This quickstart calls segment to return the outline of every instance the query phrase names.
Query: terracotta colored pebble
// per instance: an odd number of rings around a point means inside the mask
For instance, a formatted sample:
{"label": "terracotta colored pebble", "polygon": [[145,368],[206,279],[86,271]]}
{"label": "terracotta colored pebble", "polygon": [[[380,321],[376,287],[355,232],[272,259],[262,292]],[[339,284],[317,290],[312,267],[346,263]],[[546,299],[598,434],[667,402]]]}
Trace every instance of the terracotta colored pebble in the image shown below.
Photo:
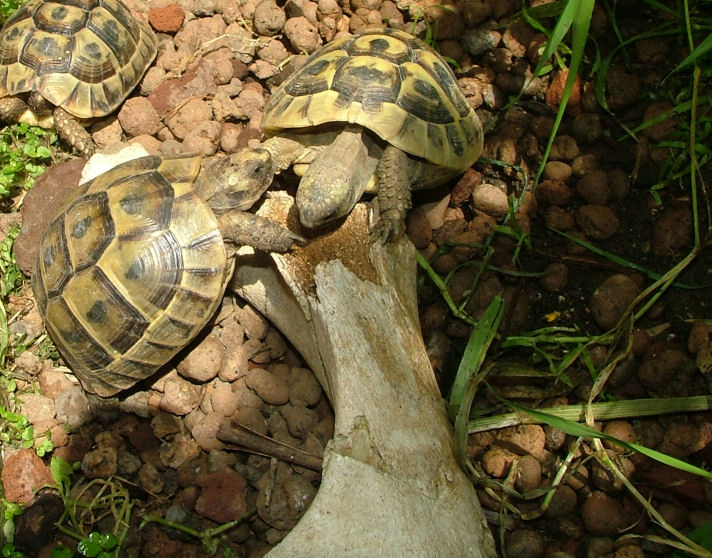
{"label": "terracotta colored pebble", "polygon": [[181,29],[185,16],[185,12],[178,4],[174,3],[165,6],[151,9],[149,13],[149,21],[152,27],[157,31],[167,33],[174,33]]}

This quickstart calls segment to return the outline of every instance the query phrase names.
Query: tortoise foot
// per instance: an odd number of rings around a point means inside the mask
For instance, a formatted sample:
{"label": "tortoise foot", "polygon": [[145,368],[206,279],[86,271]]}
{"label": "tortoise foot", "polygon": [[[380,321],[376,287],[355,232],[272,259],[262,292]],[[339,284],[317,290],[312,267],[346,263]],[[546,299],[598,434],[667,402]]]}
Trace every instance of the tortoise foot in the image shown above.
{"label": "tortoise foot", "polygon": [[403,217],[399,212],[393,211],[378,215],[378,219],[372,230],[372,236],[374,240],[382,244],[400,239],[405,233],[405,226]]}
{"label": "tortoise foot", "polygon": [[22,114],[27,110],[28,106],[23,100],[18,97],[6,97],[1,99],[0,100],[0,122],[6,124],[14,123],[18,122]]}
{"label": "tortoise foot", "polygon": [[83,157],[88,159],[93,155],[96,150],[96,145],[88,131],[71,115],[63,109],[58,107],[54,110],[53,115],[55,127],[60,138],[61,138],[70,145]]}

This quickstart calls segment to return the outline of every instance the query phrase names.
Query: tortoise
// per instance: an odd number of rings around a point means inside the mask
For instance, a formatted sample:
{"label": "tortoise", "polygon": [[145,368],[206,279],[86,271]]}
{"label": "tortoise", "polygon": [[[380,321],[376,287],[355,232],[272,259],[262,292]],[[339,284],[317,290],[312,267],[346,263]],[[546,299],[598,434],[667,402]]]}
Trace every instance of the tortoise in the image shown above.
{"label": "tortoise", "polygon": [[261,124],[263,130],[272,137],[259,146],[271,152],[276,173],[291,166],[301,178],[296,195],[296,203],[301,223],[308,228],[320,227],[349,213],[364,192],[377,193],[379,217],[375,232],[383,239],[402,233],[405,213],[410,207],[411,191],[441,185],[460,174],[477,160],[482,149],[483,131],[478,118],[466,100],[453,73],[443,58],[420,40],[400,30],[384,29],[341,38],[318,50],[276,89],[266,106]]}
{"label": "tortoise", "polygon": [[152,375],[198,334],[214,314],[234,269],[236,248],[244,244],[263,250],[287,251],[299,237],[275,222],[246,212],[271,183],[272,171],[269,154],[263,150],[251,150],[202,162],[200,155],[150,155],[124,162],[84,184],[51,221],[40,243],[31,284],[47,330],[65,359],[86,390],[107,398]]}
{"label": "tortoise", "polygon": [[0,122],[9,123],[22,121],[45,127],[55,127],[60,137],[88,159],[96,148],[91,137],[78,120],[105,116],[114,111],[136,86],[157,54],[157,40],[149,25],[134,18],[128,8],[119,0],[73,0],[65,1],[31,0],[10,17],[0,33]]}

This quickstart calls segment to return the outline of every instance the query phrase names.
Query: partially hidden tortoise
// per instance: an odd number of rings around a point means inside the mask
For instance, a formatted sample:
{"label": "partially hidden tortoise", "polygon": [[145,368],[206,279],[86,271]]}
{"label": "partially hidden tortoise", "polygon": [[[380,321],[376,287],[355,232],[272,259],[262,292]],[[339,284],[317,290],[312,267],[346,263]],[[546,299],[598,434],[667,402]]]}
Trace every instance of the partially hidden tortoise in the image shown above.
{"label": "partially hidden tortoise", "polygon": [[95,149],[94,141],[77,119],[87,119],[105,116],[114,111],[137,85],[157,54],[157,40],[149,25],[134,18],[128,8],[119,0],[67,0],[63,1],[31,0],[10,17],[0,33],[0,121],[6,123],[22,121],[45,127],[55,127],[59,136],[85,157],[89,157]]}
{"label": "partially hidden tortoise", "polygon": [[483,143],[483,133],[480,121],[466,100],[456,78],[444,59],[423,42],[403,31],[386,29],[341,38],[318,50],[274,91],[265,109],[261,125],[267,135],[274,136],[259,145],[271,153],[276,173],[291,166],[301,178],[296,195],[296,203],[301,223],[308,228],[320,227],[348,214],[364,192],[377,193],[379,217],[375,233],[383,239],[402,233],[404,215],[410,207],[411,191],[440,185],[459,175],[479,158]]}
{"label": "partially hidden tortoise", "polygon": [[71,369],[87,391],[108,397],[152,375],[199,333],[217,309],[235,264],[235,253],[240,244],[263,250],[287,251],[298,237],[277,223],[247,212],[270,184],[273,176],[268,153],[262,150],[250,150],[204,162],[197,155],[147,156],[125,162],[86,183],[52,220],[40,243],[32,285],[46,328]]}

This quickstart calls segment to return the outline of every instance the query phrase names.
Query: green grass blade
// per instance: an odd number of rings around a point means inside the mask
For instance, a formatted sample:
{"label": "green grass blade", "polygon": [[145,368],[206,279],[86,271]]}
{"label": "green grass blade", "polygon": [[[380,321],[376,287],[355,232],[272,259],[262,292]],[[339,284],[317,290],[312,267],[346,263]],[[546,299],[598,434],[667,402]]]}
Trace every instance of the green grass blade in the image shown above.
{"label": "green grass blade", "polygon": [[[533,73],[534,76],[540,76],[542,69],[557,50],[566,35],[571,27],[575,8],[576,0],[566,0],[565,4],[560,14],[556,24],[547,41],[538,63]],[[592,1],[590,0],[583,0],[586,2]]]}
{"label": "green grass blade", "polygon": [[[603,257],[620,266],[629,268],[644,274],[652,280],[657,281],[661,279],[663,275],[631,261],[601,249],[590,243],[582,239],[556,229],[549,228],[558,234],[596,254]],[[675,281],[671,284],[679,289],[692,290],[704,289],[712,287],[712,283],[701,285],[691,285]]]}
{"label": "green grass blade", "polygon": [[473,330],[465,350],[452,387],[449,400],[449,417],[454,421],[459,410],[469,382],[472,377],[476,375],[483,363],[489,347],[496,334],[503,315],[504,301],[501,296],[496,296],[489,305]]}
{"label": "green grass blade", "polygon": [[449,402],[449,412],[455,426],[459,462],[464,468],[467,458],[468,422],[473,401],[479,385],[492,367],[492,365],[481,371],[481,368],[489,348],[497,333],[504,311],[504,299],[500,296],[496,296],[489,305],[478,322],[471,335],[456,375]]}
{"label": "green grass blade", "polygon": [[669,7],[660,2],[656,0],[643,0],[643,2],[649,5],[655,9],[666,13],[670,16],[677,17],[677,12]]}
{"label": "green grass blade", "polygon": [[696,62],[700,58],[707,54],[712,48],[712,32],[672,71],[676,72]]}
{"label": "green grass blade", "polygon": [[[706,549],[712,551],[712,522],[707,522],[693,530],[693,532],[689,535],[689,539]],[[676,551],[672,556],[672,558],[688,558],[691,556],[689,553]]]}
{"label": "green grass blade", "polygon": [[468,315],[459,309],[451,297],[446,284],[420,252],[416,251],[416,257],[418,265],[423,269],[433,283],[438,289],[440,293],[453,315],[471,325],[476,325],[476,322]]}
{"label": "green grass blade", "polygon": [[[671,414],[687,414],[695,412],[707,412],[712,411],[712,396],[692,396],[686,397],[655,399],[640,399],[617,401],[596,402],[591,405],[594,420],[599,421],[656,416]],[[469,434],[524,424],[534,424],[538,422],[535,418],[512,412],[493,416],[475,418],[470,421],[468,428]],[[573,421],[582,421],[586,418],[587,404],[565,405],[547,408],[547,413],[557,417]]]}
{"label": "green grass blade", "polygon": [[628,134],[617,138],[617,141],[623,141],[627,138],[629,134],[637,134],[654,125],[673,116],[689,111],[692,106],[692,101],[687,101],[675,106],[667,111],[663,112],[652,118],[645,121],[636,127],[630,130]]}
{"label": "green grass blade", "polygon": [[528,415],[543,423],[559,429],[575,437],[596,438],[607,440],[628,450],[637,452],[666,465],[712,480],[712,473],[678,459],[638,444],[625,442],[581,423],[561,418],[550,414],[520,406],[509,401],[502,401],[517,412]]}
{"label": "green grass blade", "polygon": [[568,0],[559,18],[554,30],[534,73],[536,77],[541,67],[555,51],[570,28],[572,42],[570,66],[561,101],[547,145],[534,182],[537,184],[548,160],[548,156],[565,111],[569,99],[582,61],[595,0]]}
{"label": "green grass blade", "polygon": [[480,384],[494,365],[490,365],[484,370],[469,377],[464,393],[462,395],[454,422],[455,432],[457,443],[457,448],[458,460],[461,466],[464,470],[467,458],[468,421],[475,395]]}
{"label": "green grass blade", "polygon": [[3,366],[6,352],[9,345],[9,332],[8,325],[7,316],[4,303],[0,299],[0,367]]}

